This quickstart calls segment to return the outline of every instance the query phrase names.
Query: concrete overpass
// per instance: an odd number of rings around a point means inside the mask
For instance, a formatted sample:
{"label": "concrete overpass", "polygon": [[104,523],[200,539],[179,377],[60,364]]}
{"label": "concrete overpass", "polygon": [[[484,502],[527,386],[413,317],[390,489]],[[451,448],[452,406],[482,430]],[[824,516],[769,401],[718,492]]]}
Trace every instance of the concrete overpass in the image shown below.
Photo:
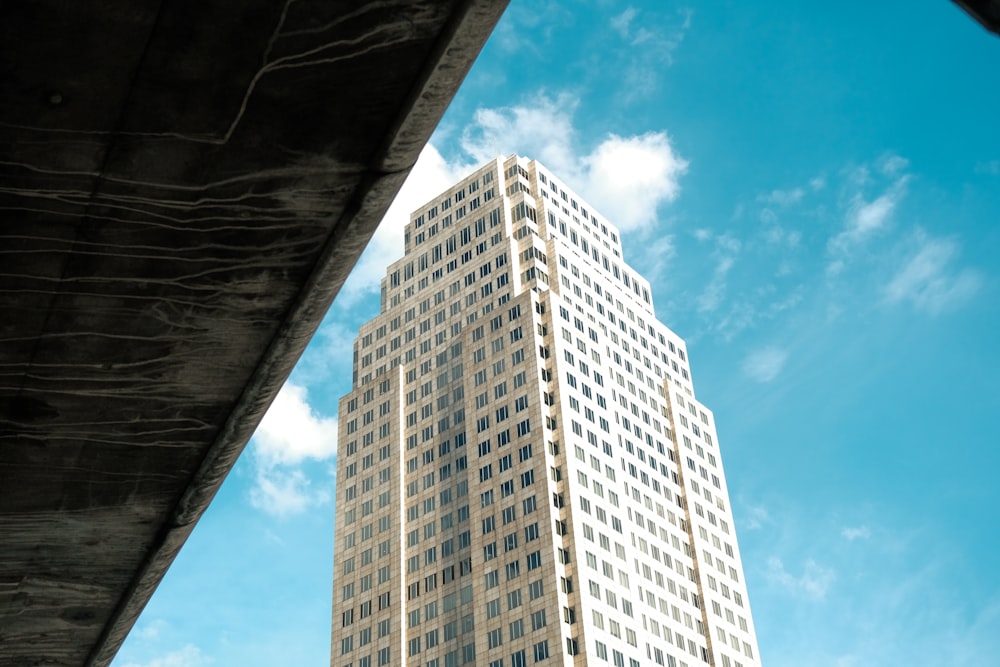
{"label": "concrete overpass", "polygon": [[384,0],[379,2],[312,0],[24,0],[0,6],[0,665],[107,665],[259,422],[406,176],[506,4],[503,0]]}

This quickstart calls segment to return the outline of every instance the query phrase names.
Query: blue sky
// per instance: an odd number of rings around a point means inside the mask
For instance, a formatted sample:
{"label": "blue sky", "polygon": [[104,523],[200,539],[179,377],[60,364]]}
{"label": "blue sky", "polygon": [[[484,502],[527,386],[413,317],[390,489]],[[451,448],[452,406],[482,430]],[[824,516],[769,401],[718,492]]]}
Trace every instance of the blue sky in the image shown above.
{"label": "blue sky", "polygon": [[1000,488],[994,476],[999,464],[1000,262],[1000,92],[995,79],[1000,43],[947,1],[918,1],[899,11],[889,3],[634,3],[513,1],[372,244],[250,445],[166,577],[114,663],[116,667],[328,665],[337,399],[348,390],[353,332],[378,310],[377,285],[386,264],[402,255],[401,229],[407,212],[485,158],[517,151],[545,162],[622,228],[626,259],[651,279],[659,318],[688,340],[696,392],[715,411],[763,662],[769,666],[979,665],[1000,652]]}

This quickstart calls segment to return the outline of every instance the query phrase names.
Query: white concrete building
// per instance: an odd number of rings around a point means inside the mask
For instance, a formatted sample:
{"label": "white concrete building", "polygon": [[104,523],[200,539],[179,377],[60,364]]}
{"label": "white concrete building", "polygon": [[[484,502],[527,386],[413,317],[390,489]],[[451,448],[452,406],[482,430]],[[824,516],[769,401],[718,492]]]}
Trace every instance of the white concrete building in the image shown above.
{"label": "white concrete building", "polygon": [[390,266],[382,285],[382,313],[362,327],[355,344],[353,390],[340,401],[332,667],[412,666],[643,665],[749,667],[760,663],[712,412],[695,398],[684,342],[655,317],[649,283],[624,262],[618,229],[537,162],[516,156],[492,161],[413,213],[406,229],[405,257]]}

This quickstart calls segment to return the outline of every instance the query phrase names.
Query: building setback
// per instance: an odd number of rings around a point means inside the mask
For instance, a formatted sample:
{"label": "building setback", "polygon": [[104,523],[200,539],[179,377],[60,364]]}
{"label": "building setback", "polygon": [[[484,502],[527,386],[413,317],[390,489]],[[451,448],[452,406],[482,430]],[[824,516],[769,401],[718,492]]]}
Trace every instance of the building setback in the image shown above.
{"label": "building setback", "polygon": [[655,317],[649,283],[622,260],[619,231],[539,163],[513,155],[489,163],[413,213],[405,231],[405,256],[390,266],[382,283],[381,313],[362,327],[355,343],[353,389],[341,401],[337,484],[332,667],[414,666],[641,665],[750,667],[760,662],[712,412],[695,398],[684,342]]}

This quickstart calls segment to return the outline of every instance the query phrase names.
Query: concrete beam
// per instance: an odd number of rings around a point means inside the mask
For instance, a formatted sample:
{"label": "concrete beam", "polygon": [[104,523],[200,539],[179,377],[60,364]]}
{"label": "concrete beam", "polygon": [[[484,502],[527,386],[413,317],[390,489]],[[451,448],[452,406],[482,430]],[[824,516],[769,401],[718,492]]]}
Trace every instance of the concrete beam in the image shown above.
{"label": "concrete beam", "polygon": [[40,0],[0,5],[0,367],[0,665],[107,665],[233,464],[326,312],[507,3],[489,0],[349,2],[240,0]]}

